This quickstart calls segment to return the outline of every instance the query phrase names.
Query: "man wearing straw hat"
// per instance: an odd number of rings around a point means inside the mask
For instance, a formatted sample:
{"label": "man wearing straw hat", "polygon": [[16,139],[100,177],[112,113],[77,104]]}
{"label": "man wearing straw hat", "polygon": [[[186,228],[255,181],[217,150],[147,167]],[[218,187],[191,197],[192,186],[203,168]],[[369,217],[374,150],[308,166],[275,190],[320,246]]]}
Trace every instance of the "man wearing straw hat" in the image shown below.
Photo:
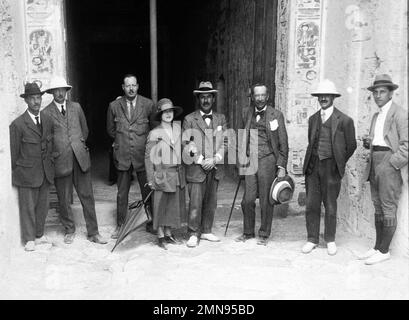
{"label": "man wearing straw hat", "polygon": [[342,177],[344,176],[346,164],[357,148],[354,123],[351,118],[333,106],[334,99],[341,96],[336,89],[335,84],[329,80],[323,80],[318,86],[317,90],[311,95],[318,98],[321,109],[309,118],[308,125],[308,144],[303,169],[305,180],[307,197],[306,212],[307,242],[302,249],[302,253],[309,253],[318,246],[320,229],[321,203],[325,206],[325,224],[324,239],[327,244],[327,253],[334,256],[337,252],[335,241],[337,217],[337,200],[340,190]]}
{"label": "man wearing straw hat", "polygon": [[215,212],[217,207],[217,194],[218,184],[223,176],[223,165],[218,165],[223,163],[225,151],[224,134],[227,128],[226,120],[224,115],[215,112],[211,109],[215,102],[216,95],[218,91],[214,89],[211,82],[206,81],[200,83],[198,89],[193,92],[199,102],[200,109],[186,116],[183,123],[183,142],[186,144],[185,153],[193,155],[192,162],[186,163],[186,179],[188,183],[188,189],[190,201],[188,213],[188,227],[189,239],[186,245],[191,248],[196,247],[201,239],[213,242],[219,242],[220,240],[217,236],[212,233]]}
{"label": "man wearing straw hat", "polygon": [[108,242],[99,235],[90,170],[91,164],[89,152],[86,142],[88,135],[88,128],[85,116],[79,103],[74,102],[67,100],[67,92],[73,87],[68,85],[65,79],[61,77],[55,77],[51,80],[49,88],[45,91],[53,96],[53,101],[45,108],[43,112],[52,118],[54,130],[54,150],[53,154],[55,167],[55,183],[59,204],[60,218],[65,230],[64,242],[69,245],[74,241],[75,233],[75,225],[71,205],[72,189],[74,185],[82,205],[89,241],[100,244],[105,244]]}
{"label": "man wearing straw hat", "polygon": [[372,86],[367,89],[372,93],[379,110],[373,117],[371,124],[369,137],[364,139],[364,147],[370,150],[370,155],[369,162],[366,168],[364,179],[370,181],[372,199],[375,209],[375,219],[376,239],[374,247],[359,258],[365,259],[365,264],[372,265],[390,259],[390,255],[389,248],[397,226],[397,210],[402,189],[402,182],[401,169],[408,164],[408,112],[398,105],[392,100],[394,91],[398,89],[398,85],[394,84],[390,76],[386,74],[381,74],[376,77]]}
{"label": "man wearing straw hat", "polygon": [[49,201],[48,196],[49,186],[53,183],[54,173],[54,168],[52,162],[52,120],[40,110],[43,92],[42,93],[36,83],[27,83],[25,86],[25,92],[19,96],[25,99],[28,109],[10,124],[10,137],[12,172],[12,182],[18,189],[21,231],[26,251],[34,251],[36,244],[48,243],[47,239],[44,235],[44,227],[48,210]]}

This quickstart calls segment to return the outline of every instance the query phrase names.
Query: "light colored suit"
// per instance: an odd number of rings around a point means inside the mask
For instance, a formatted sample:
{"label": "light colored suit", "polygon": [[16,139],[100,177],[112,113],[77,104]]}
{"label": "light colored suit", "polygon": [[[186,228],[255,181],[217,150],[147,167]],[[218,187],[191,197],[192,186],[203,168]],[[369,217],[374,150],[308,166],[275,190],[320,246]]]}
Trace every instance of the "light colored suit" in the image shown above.
{"label": "light colored suit", "polygon": [[66,101],[66,115],[63,116],[54,102],[49,105],[42,111],[54,120],[54,144],[53,155],[55,162],[56,177],[63,177],[71,174],[73,170],[74,156],[78,162],[82,171],[87,172],[90,168],[91,164],[90,159],[89,150],[85,143],[89,132],[85,116],[81,107],[77,102]]}
{"label": "light colored suit", "polygon": [[[385,141],[392,151],[393,152],[389,160],[390,164],[396,169],[401,169],[408,164],[408,112],[393,102],[385,120],[384,131],[384,137]],[[379,114],[379,111],[373,115],[370,130],[370,141],[372,141],[374,137],[375,124]],[[373,148],[371,144],[370,151],[371,149],[371,155],[364,174],[364,181],[368,180],[370,175],[372,156]]]}
{"label": "light colored suit", "polygon": [[152,130],[148,136],[145,155],[145,164],[147,176],[147,181],[152,183],[154,191],[153,202],[153,227],[156,229],[163,226],[178,228],[182,221],[186,222],[186,213],[185,190],[186,182],[185,169],[182,164],[181,139],[181,127],[180,122],[173,122],[173,135],[171,138],[161,125]]}
{"label": "light colored suit", "polygon": [[[188,228],[188,232],[195,235],[211,233],[217,204],[217,192],[219,180],[223,177],[223,164],[216,165],[214,169],[206,172],[198,163],[186,164],[186,179],[188,183],[188,189],[190,201],[189,207]],[[224,133],[227,128],[227,123],[224,115],[219,113],[213,112],[213,118],[209,127],[204,121],[199,110],[198,110],[185,117],[183,124],[183,144],[185,145],[192,141],[196,144],[198,151],[198,155],[203,155],[204,159],[215,157],[218,153],[222,158],[219,163],[223,161],[226,148]],[[184,148],[184,159],[189,159],[187,152],[187,148]]]}
{"label": "light colored suit", "polygon": [[62,115],[54,101],[46,107],[43,112],[52,118],[54,131],[53,147],[53,153],[56,173],[54,182],[56,187],[59,202],[60,218],[67,234],[75,232],[75,225],[71,205],[72,190],[74,186],[80,199],[83,209],[84,216],[89,237],[99,233],[98,229],[90,170],[91,164],[89,150],[85,143],[88,136],[88,128],[85,116],[79,103],[70,101],[66,101],[65,105],[66,113]]}
{"label": "light colored suit", "polygon": [[[198,150],[198,155],[203,155],[204,159],[214,157],[217,153],[224,158],[224,155],[226,151],[226,147],[223,134],[227,129],[227,123],[224,115],[214,112],[210,128],[203,119],[199,110],[198,110],[186,116],[183,123],[183,140],[184,144],[188,144],[191,140],[193,138]],[[191,164],[186,166],[186,176],[187,182],[203,182],[206,177],[206,173],[199,164]],[[224,175],[223,165],[216,165],[217,169],[215,175],[215,179],[218,180],[222,179]],[[186,154],[186,149],[184,149],[185,155],[190,156]],[[197,133],[192,135],[191,133]]]}
{"label": "light colored suit", "polygon": [[[375,210],[375,221],[383,223],[383,227],[395,227],[397,223],[397,209],[402,189],[402,182],[401,169],[408,164],[408,112],[393,102],[386,116],[383,133],[384,139],[391,151],[383,152],[378,152],[374,151],[374,147],[371,142],[370,149],[370,157],[364,175],[365,182],[369,179],[371,188],[371,195]],[[376,122],[380,113],[376,113],[372,120],[370,131],[370,140],[373,140]]]}

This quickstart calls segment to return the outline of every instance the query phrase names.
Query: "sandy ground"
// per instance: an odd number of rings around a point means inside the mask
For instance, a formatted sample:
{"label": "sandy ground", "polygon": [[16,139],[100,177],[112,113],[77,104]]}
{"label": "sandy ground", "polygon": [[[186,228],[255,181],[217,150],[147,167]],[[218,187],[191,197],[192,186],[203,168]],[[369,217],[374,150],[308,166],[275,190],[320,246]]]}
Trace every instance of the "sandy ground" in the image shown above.
{"label": "sandy ground", "polygon": [[[324,245],[305,256],[300,251],[305,235],[304,218],[300,216],[283,219],[275,219],[272,236],[267,246],[258,246],[255,240],[237,244],[233,239],[241,233],[241,212],[237,209],[226,238],[223,235],[229,209],[225,206],[219,208],[214,230],[223,240],[219,243],[201,241],[199,247],[193,249],[187,248],[184,244],[171,246],[165,251],[155,245],[155,237],[145,232],[143,228],[130,236],[114,253],[110,253],[114,240],[104,246],[93,244],[85,239],[85,230],[79,230],[75,242],[71,245],[64,245],[61,229],[54,227],[48,228],[47,234],[53,242],[52,248],[41,248],[34,252],[26,253],[21,249],[16,254],[11,272],[2,280],[0,298],[5,299],[220,299],[409,299],[408,259],[394,257],[389,261],[373,266],[368,266],[356,259],[355,252],[363,252],[371,242],[367,239],[357,238],[339,230],[337,240],[339,251],[335,257],[328,256]],[[107,237],[113,228],[102,227],[100,232]],[[182,237],[185,229],[180,229],[177,234]]]}
{"label": "sandy ground", "polygon": [[[338,228],[337,233],[338,255],[328,256],[324,242],[309,255],[302,254],[300,250],[306,238],[305,217],[291,215],[286,218],[274,217],[272,235],[267,246],[258,246],[255,239],[241,244],[233,240],[242,233],[242,214],[239,206],[242,190],[240,191],[227,236],[223,236],[235,187],[227,178],[219,188],[219,203],[213,232],[223,240],[219,244],[202,240],[197,248],[187,248],[185,244],[170,246],[167,252],[155,245],[156,238],[141,228],[126,239],[114,253],[110,252],[114,244],[114,240],[103,246],[87,242],[84,227],[79,227],[73,245],[66,245],[63,241],[63,230],[54,211],[50,213],[47,223],[46,233],[53,245],[38,247],[36,251],[28,253],[21,248],[15,252],[12,268],[0,281],[0,299],[214,299],[221,300],[229,299],[409,299],[409,259],[393,256],[391,260],[375,266],[366,266],[355,254],[365,252],[372,244],[374,240],[356,237]],[[115,210],[116,186],[106,186],[103,174],[94,176],[94,188],[100,222],[110,220],[101,218],[102,210]],[[108,239],[113,229],[113,225],[100,225],[100,233]],[[130,197],[140,198],[137,187],[133,185]],[[185,227],[175,233],[185,242]],[[80,204],[75,196],[74,207],[80,210]],[[257,213],[257,227],[260,220]]]}

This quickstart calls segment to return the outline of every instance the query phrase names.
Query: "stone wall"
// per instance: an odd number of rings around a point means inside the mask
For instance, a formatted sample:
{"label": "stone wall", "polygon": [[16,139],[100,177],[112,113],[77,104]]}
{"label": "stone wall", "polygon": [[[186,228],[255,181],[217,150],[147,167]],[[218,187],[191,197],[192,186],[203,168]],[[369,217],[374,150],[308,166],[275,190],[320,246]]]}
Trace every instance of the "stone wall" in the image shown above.
{"label": "stone wall", "polygon": [[[376,74],[383,73],[389,73],[400,87],[395,93],[394,101],[407,109],[408,105],[407,22],[407,0],[381,1],[350,0],[352,1],[326,1],[325,12],[325,26],[326,32],[322,76],[333,80],[343,96],[338,101],[339,108],[354,118],[358,143],[358,148],[353,158],[349,161],[347,174],[341,191],[339,217],[342,222],[347,228],[355,233],[363,235],[373,235],[374,211],[370,198],[369,183],[362,180],[362,174],[366,164],[367,152],[362,146],[361,137],[369,131],[371,119],[378,108],[374,102],[371,93],[366,89],[372,82]],[[399,210],[399,228],[393,243],[394,251],[403,254],[408,254],[409,250],[408,241],[408,184],[407,166],[402,173],[405,183]]]}
{"label": "stone wall", "polygon": [[[307,142],[307,128],[306,121],[319,107],[315,99],[311,99],[310,94],[320,79],[328,78],[334,81],[342,96],[334,102],[337,108],[351,116],[355,122],[358,149],[348,163],[339,200],[339,222],[353,233],[365,236],[374,237],[374,211],[370,197],[369,184],[362,179],[368,153],[362,146],[361,137],[368,132],[371,119],[377,108],[367,88],[377,73],[389,73],[400,86],[393,99],[407,109],[408,96],[407,75],[407,4],[405,0],[391,2],[385,1],[349,0],[341,1],[319,0],[314,1],[302,0],[280,0],[278,14],[277,70],[276,75],[277,87],[276,102],[286,114],[290,151],[289,168],[297,183],[295,198],[291,206],[295,211],[301,212],[305,210],[303,196],[305,191],[304,178],[300,173]],[[398,230],[393,243],[394,251],[400,254],[408,254],[408,211],[407,166],[402,172],[405,184],[399,210]],[[315,56],[308,52],[311,48],[315,48]],[[305,27],[304,36],[302,24],[307,24],[310,28]],[[310,40],[313,34],[317,36],[316,41]],[[311,27],[316,24],[316,33]]]}
{"label": "stone wall", "polygon": [[23,69],[24,61],[24,52],[21,39],[23,32],[20,2],[4,0],[0,0],[0,97],[0,105],[3,115],[0,119],[0,174],[1,178],[0,189],[0,276],[2,276],[6,266],[10,263],[13,251],[20,246],[20,235],[19,224],[18,203],[16,190],[11,185],[11,173],[9,139],[9,124],[24,108],[22,101],[18,94],[22,92],[24,75]]}

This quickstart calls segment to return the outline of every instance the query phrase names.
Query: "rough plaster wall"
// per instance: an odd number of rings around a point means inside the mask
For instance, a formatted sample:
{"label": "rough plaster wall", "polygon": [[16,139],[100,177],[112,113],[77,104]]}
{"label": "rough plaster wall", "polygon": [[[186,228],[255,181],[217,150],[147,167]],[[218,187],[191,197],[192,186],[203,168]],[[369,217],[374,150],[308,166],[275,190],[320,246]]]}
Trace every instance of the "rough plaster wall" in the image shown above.
{"label": "rough plaster wall", "polygon": [[[349,162],[346,176],[343,182],[339,203],[339,218],[345,226],[357,234],[373,236],[374,232],[374,211],[370,197],[369,183],[361,180],[366,163],[367,152],[362,146],[361,136],[368,133],[372,116],[378,109],[373,100],[371,93],[366,89],[372,82],[376,74],[383,73],[391,74],[395,82],[400,85],[393,100],[407,109],[407,0],[383,1],[351,0],[349,1],[326,1],[327,15],[324,64],[325,66],[324,77],[332,79],[343,96],[336,102],[339,108],[354,118],[358,143],[358,148],[354,156]],[[393,247],[397,253],[408,254],[408,242],[407,167],[402,171],[405,185],[399,211],[399,229],[395,236]]]}
{"label": "rough plaster wall", "polygon": [[9,124],[24,108],[18,96],[22,89],[21,77],[18,73],[23,63],[24,65],[22,50],[16,47],[17,33],[22,30],[19,27],[19,7],[18,3],[14,1],[0,0],[0,107],[3,115],[0,119],[0,176],[1,176],[0,189],[0,276],[2,276],[12,256],[12,251],[20,245],[20,240],[18,206],[16,190],[11,187],[11,173],[10,160],[9,137]]}

